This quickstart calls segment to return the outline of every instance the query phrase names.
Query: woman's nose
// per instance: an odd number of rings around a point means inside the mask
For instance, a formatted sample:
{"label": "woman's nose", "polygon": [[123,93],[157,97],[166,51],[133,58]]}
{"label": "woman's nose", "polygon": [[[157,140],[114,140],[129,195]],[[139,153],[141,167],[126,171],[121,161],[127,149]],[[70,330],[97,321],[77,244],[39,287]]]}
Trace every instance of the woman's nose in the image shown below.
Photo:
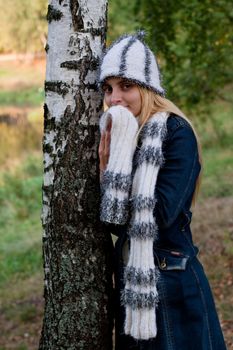
{"label": "woman's nose", "polygon": [[111,96],[111,105],[116,105],[121,103],[122,102],[121,91],[120,93],[119,89],[113,89]]}

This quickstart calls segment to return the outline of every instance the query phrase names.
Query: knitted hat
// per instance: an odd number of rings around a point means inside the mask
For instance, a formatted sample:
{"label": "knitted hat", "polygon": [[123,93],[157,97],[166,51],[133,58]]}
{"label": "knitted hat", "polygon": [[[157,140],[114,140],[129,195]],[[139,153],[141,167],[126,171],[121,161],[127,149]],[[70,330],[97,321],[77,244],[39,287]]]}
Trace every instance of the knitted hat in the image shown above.
{"label": "knitted hat", "polygon": [[145,34],[142,30],[133,35],[124,35],[119,38],[109,47],[104,56],[101,63],[100,70],[99,83],[101,84],[109,77],[122,77],[135,82],[139,85],[152,90],[159,95],[164,96],[165,92],[161,85],[161,78],[157,61],[149,47],[144,43],[143,39]]}

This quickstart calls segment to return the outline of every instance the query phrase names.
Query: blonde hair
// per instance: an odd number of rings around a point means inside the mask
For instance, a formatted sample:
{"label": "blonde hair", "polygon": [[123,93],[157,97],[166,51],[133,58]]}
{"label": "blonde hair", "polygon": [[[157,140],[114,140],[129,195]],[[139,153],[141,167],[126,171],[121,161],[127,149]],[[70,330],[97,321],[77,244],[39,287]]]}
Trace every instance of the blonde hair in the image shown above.
{"label": "blonde hair", "polygon": [[[153,114],[160,111],[171,112],[184,118],[189,124],[193,130],[197,141],[199,160],[200,164],[202,164],[202,156],[201,145],[197,134],[194,127],[191,122],[184,114],[174,103],[167,99],[156,94],[152,91],[145,88],[138,86],[141,96],[142,108],[140,114],[138,118],[140,127],[137,136],[138,136],[141,130],[145,124]],[[196,181],[196,185],[192,200],[192,205],[196,205],[195,204],[200,187],[201,181],[201,171]]]}

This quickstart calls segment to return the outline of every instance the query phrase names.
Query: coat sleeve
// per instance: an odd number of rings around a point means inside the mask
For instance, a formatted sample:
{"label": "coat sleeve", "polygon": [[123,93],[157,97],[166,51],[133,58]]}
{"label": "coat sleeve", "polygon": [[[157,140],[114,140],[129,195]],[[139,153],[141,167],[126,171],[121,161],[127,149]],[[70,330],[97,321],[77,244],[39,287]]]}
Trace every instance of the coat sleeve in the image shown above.
{"label": "coat sleeve", "polygon": [[109,232],[114,235],[118,237],[122,236],[126,231],[127,230],[127,226],[126,224],[122,225],[115,224],[111,223],[103,223],[108,231]]}
{"label": "coat sleeve", "polygon": [[173,132],[166,144],[164,151],[165,162],[163,167],[159,171],[156,187],[156,193],[155,193],[157,201],[154,212],[158,226],[162,229],[165,229],[171,226],[178,216],[183,208],[186,202],[192,195],[195,189],[196,182],[200,169],[200,165],[198,157],[198,151],[196,138],[192,128],[188,125],[179,125]]}

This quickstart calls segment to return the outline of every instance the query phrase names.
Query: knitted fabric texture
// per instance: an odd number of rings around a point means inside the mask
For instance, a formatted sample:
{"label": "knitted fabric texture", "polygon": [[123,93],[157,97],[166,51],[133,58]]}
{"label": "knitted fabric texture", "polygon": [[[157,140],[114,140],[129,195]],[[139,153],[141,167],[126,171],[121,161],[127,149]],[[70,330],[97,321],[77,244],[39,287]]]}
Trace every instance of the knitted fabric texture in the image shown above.
{"label": "knitted fabric texture", "polygon": [[157,287],[159,276],[159,269],[154,265],[153,244],[157,237],[158,228],[153,213],[155,205],[155,191],[158,172],[164,161],[162,150],[162,143],[166,133],[166,123],[168,114],[164,112],[155,113],[144,126],[140,134],[141,147],[137,153],[135,161],[136,169],[132,170],[133,157],[136,147],[135,137],[138,130],[136,118],[125,107],[116,106],[111,108],[101,117],[100,124],[101,133],[106,127],[108,118],[112,118],[112,125],[109,162],[103,175],[102,188],[101,211],[100,216],[102,221],[117,224],[127,224],[127,233],[130,239],[130,249],[128,262],[124,272],[125,287],[121,295],[121,300],[126,310],[126,317],[124,327],[125,334],[130,335],[136,339],[148,339],[156,337],[157,332],[156,319],[156,308],[159,302]]}
{"label": "knitted fabric texture", "polygon": [[131,112],[127,109],[121,106],[113,106],[101,116],[100,124],[101,134],[106,128],[109,117],[112,121],[111,136],[110,153],[107,168],[103,175],[101,186],[103,189],[107,189],[103,193],[101,204],[100,219],[103,221],[116,224],[123,224],[127,222],[129,210],[129,192],[131,184],[132,162],[133,157],[136,147],[136,134],[138,130],[138,122]]}
{"label": "knitted fabric texture", "polygon": [[152,90],[163,97],[166,93],[161,85],[161,77],[158,64],[154,55],[147,45],[143,42],[144,32],[139,32],[133,35],[124,35],[119,38],[109,47],[104,56],[100,68],[99,83],[101,84],[109,77],[122,77],[135,82],[139,85]]}

